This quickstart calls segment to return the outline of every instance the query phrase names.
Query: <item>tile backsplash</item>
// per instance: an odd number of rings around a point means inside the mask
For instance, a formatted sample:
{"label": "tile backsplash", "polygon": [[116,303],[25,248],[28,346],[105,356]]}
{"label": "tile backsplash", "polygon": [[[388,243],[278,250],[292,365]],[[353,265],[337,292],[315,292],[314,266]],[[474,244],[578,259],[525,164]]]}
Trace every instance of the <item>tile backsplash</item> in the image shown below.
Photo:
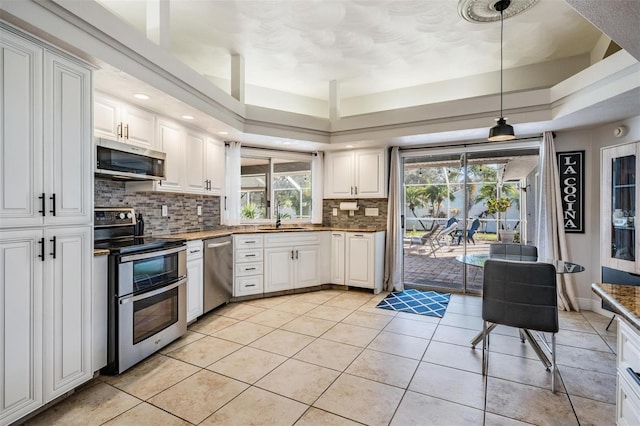
{"label": "tile backsplash", "polygon": [[[388,201],[385,197],[381,199],[358,199],[359,210],[355,211],[353,216],[349,216],[349,211],[341,210],[339,208],[341,202],[352,202],[355,200],[327,199],[323,199],[323,225],[328,226],[362,228],[368,228],[372,227],[385,229],[387,225],[387,219]],[[378,208],[378,216],[365,216],[365,208]],[[333,208],[337,208],[337,216],[333,216]]]}
{"label": "tile backsplash", "polygon": [[[98,207],[133,207],[137,213],[142,213],[145,223],[145,234],[153,234],[157,235],[170,233],[193,232],[226,228],[220,225],[220,197],[191,194],[180,194],[148,191],[144,192],[127,192],[125,188],[125,182],[95,177],[94,205]],[[359,228],[386,228],[387,222],[387,198],[382,199],[359,199],[359,210],[355,211],[354,216],[349,216],[349,212],[339,210],[340,202],[348,202],[354,200],[323,199],[323,226],[329,226]],[[365,216],[365,208],[378,208],[378,216]],[[160,210],[164,204],[168,209],[168,216],[163,217]],[[197,206],[202,206],[202,216],[197,216]],[[332,216],[333,207],[338,208],[338,216]]]}
{"label": "tile backsplash", "polygon": [[[124,181],[112,180],[95,177],[94,204],[98,207],[133,207],[137,213],[142,213],[145,224],[145,234],[161,234],[200,231],[223,228],[220,224],[220,197],[191,194],[182,194],[151,192],[126,192]],[[161,213],[162,204],[168,207],[168,215],[164,218]],[[197,206],[202,206],[202,216],[197,216]]]}

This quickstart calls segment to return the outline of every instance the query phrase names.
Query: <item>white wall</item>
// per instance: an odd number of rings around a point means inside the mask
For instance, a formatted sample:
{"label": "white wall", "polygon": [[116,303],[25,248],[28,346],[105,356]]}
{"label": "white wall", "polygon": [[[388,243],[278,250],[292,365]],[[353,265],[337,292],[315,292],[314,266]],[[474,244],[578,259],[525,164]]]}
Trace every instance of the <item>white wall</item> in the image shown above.
{"label": "white wall", "polygon": [[[555,140],[557,152],[576,150],[585,150],[585,234],[567,234],[568,247],[571,260],[586,267],[586,272],[572,275],[575,283],[581,308],[598,311],[600,306],[600,299],[591,290],[591,283],[600,281],[601,277],[600,250],[600,201],[601,165],[600,161],[602,147],[640,141],[640,115],[626,120],[594,128],[581,130],[558,132]],[[614,137],[613,130],[622,125],[626,126],[628,130],[626,135],[618,138]]]}

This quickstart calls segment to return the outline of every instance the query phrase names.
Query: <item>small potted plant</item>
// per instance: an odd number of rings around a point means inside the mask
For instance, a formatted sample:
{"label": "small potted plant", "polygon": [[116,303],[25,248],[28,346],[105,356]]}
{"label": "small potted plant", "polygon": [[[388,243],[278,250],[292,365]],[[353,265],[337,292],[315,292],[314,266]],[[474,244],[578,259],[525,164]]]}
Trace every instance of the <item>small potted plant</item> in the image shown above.
{"label": "small potted plant", "polygon": [[498,213],[497,219],[499,239],[504,243],[512,243],[514,239],[515,232],[509,229],[505,230],[500,225],[500,213],[505,213],[510,206],[511,206],[512,200],[506,197],[502,197],[500,198],[492,198],[487,201],[487,213],[494,215]]}

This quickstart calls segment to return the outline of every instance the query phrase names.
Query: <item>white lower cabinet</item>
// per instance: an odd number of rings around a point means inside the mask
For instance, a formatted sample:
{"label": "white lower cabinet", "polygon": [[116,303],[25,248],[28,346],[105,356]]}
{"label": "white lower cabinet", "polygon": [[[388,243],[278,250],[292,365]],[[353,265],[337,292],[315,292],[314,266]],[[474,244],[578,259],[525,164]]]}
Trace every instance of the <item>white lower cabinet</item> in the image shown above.
{"label": "white lower cabinet", "polygon": [[283,233],[265,234],[264,260],[265,266],[264,289],[265,293],[270,292],[303,288],[322,284],[321,279],[321,236],[322,232],[296,232],[292,233]]}
{"label": "white lower cabinet", "polygon": [[385,236],[385,232],[346,232],[346,238],[345,277],[345,285],[349,286],[373,289],[375,294],[382,292],[384,265],[384,258]]}
{"label": "white lower cabinet", "polygon": [[248,235],[238,235],[234,236],[234,285],[233,296],[236,297],[263,294],[263,235],[257,234],[250,234]]}
{"label": "white lower cabinet", "polygon": [[640,424],[640,379],[636,376],[640,371],[640,331],[630,325],[624,319],[619,319],[618,324],[617,353],[617,370],[616,421],[617,425],[631,426]]}
{"label": "white lower cabinet", "polygon": [[92,350],[93,354],[92,369],[94,372],[99,370],[107,365],[107,356],[108,328],[107,324],[108,320],[108,255],[101,255],[99,256],[94,256],[93,263],[92,304]]}
{"label": "white lower cabinet", "polygon": [[345,241],[346,237],[345,232],[332,232],[330,243],[331,247],[330,251],[331,267],[330,265],[331,274],[330,283],[340,285],[345,285]]}
{"label": "white lower cabinet", "polygon": [[46,403],[73,389],[92,377],[91,305],[92,227],[56,228],[4,231],[0,233],[0,274],[1,278],[0,299],[3,314],[0,318],[2,357],[2,379],[0,401],[0,425],[15,421]]}
{"label": "white lower cabinet", "polygon": [[187,322],[191,322],[203,314],[203,283],[204,273],[203,250],[203,240],[187,241]]}

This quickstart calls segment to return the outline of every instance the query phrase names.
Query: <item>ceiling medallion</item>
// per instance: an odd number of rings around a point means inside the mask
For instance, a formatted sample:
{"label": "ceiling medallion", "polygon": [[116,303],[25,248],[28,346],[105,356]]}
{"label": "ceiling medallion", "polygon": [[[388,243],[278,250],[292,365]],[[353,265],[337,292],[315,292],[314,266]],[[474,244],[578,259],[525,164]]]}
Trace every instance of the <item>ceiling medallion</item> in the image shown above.
{"label": "ceiling medallion", "polygon": [[[470,22],[475,23],[480,23],[498,21],[502,18],[500,11],[496,9],[497,0],[458,0],[458,11],[461,17]],[[505,10],[503,20],[523,12],[538,2],[538,0],[511,0],[509,7]]]}

